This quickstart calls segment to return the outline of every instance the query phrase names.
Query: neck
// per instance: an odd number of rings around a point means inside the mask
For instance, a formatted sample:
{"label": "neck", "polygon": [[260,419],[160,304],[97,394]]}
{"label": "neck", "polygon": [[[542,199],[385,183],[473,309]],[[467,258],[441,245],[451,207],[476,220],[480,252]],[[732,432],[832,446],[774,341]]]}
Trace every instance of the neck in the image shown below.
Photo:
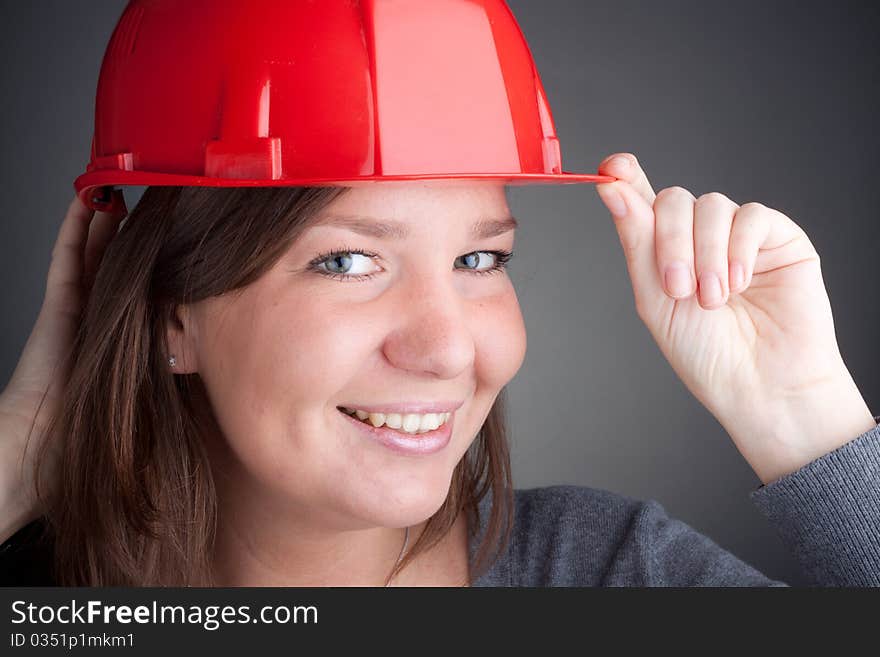
{"label": "neck", "polygon": [[[383,528],[343,531],[327,530],[301,524],[284,523],[286,528],[279,527],[278,518],[268,532],[262,522],[263,531],[252,522],[223,521],[217,536],[214,561],[217,586],[284,586],[288,587],[365,586],[385,586],[387,578],[396,564],[405,536],[405,530]],[[423,528],[421,525],[410,530],[409,547]]]}

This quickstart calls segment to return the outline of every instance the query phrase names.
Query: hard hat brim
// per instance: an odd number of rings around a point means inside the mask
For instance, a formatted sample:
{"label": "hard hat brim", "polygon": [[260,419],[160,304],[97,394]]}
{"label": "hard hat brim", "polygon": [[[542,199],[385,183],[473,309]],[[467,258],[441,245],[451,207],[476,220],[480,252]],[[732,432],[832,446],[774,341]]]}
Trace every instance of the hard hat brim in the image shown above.
{"label": "hard hat brim", "polygon": [[98,170],[80,175],[74,182],[76,192],[83,203],[91,209],[109,212],[119,209],[110,195],[101,196],[99,188],[122,186],[193,186],[216,187],[277,187],[300,186],[333,186],[356,187],[379,182],[430,181],[496,181],[511,185],[545,184],[606,183],[614,182],[618,179],[609,175],[563,172],[556,174],[542,174],[517,172],[509,173],[416,174],[363,176],[349,179],[329,178],[283,178],[272,180],[256,180],[199,176],[120,170]]}

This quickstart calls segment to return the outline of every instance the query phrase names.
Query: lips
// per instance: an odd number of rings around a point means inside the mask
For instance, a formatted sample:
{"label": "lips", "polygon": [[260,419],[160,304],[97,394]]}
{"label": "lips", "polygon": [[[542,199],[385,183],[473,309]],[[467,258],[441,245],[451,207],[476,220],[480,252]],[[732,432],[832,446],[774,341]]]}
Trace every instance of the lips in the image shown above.
{"label": "lips", "polygon": [[401,455],[419,456],[433,454],[443,449],[450,442],[455,418],[454,413],[449,420],[434,430],[419,434],[409,434],[383,426],[377,428],[360,420],[355,416],[349,415],[340,410],[343,420],[353,426],[359,434]]}

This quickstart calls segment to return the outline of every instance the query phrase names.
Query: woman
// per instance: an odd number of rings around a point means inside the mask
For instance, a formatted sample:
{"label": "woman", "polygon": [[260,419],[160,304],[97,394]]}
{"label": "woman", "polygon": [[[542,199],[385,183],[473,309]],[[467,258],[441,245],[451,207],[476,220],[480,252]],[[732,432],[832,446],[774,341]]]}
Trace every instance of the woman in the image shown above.
{"label": "woman", "polygon": [[[116,234],[123,212],[94,214],[74,198],[58,236],[41,314],[1,402],[3,540],[39,516],[4,546],[6,582],[34,583],[20,567],[35,563],[43,582],[102,585],[778,585],[686,525],[667,517],[661,506],[579,486],[513,490],[504,429],[503,391],[523,362],[527,340],[515,292],[503,268],[515,245],[504,186],[497,181],[408,182],[356,187],[211,188],[151,186]],[[827,584],[880,583],[877,489],[880,431],[839,354],[818,257],[807,236],[789,217],[756,203],[737,204],[719,193],[695,197],[678,186],[655,192],[635,157],[627,152],[603,161],[598,171],[617,180],[596,185],[614,220],[628,265],[638,314],[683,382],[725,428],[764,485],[753,498],[779,528],[815,582]]]}
{"label": "woman", "polygon": [[[495,184],[388,183],[360,189],[245,189],[150,188],[101,257],[120,217],[88,211],[75,198],[58,236],[41,316],[3,399],[6,474],[28,424],[20,421],[76,334],[71,390],[58,404],[62,420],[45,445],[61,451],[60,495],[51,509],[61,580],[68,584],[378,585],[395,565],[407,530],[410,546],[392,581],[397,585],[471,584],[467,504],[478,502],[480,474],[493,494],[482,502],[482,531],[506,519],[503,501],[510,484],[500,394],[522,364],[527,342],[515,292],[503,268],[515,241],[503,187]],[[791,220],[765,206],[728,204],[718,195],[695,200],[678,187],[656,195],[633,156],[624,154],[599,166],[621,180],[598,187],[619,228],[640,314],[681,378],[726,428],[763,483],[765,505],[780,505],[801,484],[817,505],[826,493],[816,483],[861,495],[855,459],[875,459],[880,433],[838,355],[818,263],[808,239]],[[661,508],[589,489],[553,487],[518,493],[517,548],[528,554],[503,556],[483,580],[532,584],[547,577],[547,566],[571,566],[593,540],[603,549],[599,561],[548,576],[572,583],[773,583],[683,524],[665,518]],[[723,284],[723,300],[709,298],[708,284],[676,296],[662,284],[657,252],[727,276],[732,259],[745,264],[745,282]],[[451,412],[450,420],[420,438],[390,429],[378,432],[343,410]],[[856,510],[836,521],[819,508],[802,511],[795,524],[813,513],[826,525],[840,523],[842,543],[811,555],[820,576],[831,577],[840,566],[837,552],[877,537],[853,534]],[[100,260],[81,332],[76,333],[74,306],[84,258],[86,281]],[[5,531],[34,515],[30,501],[5,499]],[[692,250],[656,238],[673,228],[695,231]],[[556,532],[565,557],[545,553],[547,536],[526,520]],[[855,580],[878,576],[878,562],[850,563]],[[699,260],[712,244],[727,244],[719,262]],[[646,548],[656,560],[617,572]],[[535,563],[533,573],[509,571],[513,557]],[[829,475],[809,471],[836,458],[841,465]],[[471,228],[480,220],[492,235],[475,240]],[[596,519],[596,527],[577,526],[579,515]],[[828,499],[846,513],[853,501]],[[89,220],[97,222],[87,246]],[[376,412],[365,419],[382,425]],[[377,233],[376,217],[388,225]]]}

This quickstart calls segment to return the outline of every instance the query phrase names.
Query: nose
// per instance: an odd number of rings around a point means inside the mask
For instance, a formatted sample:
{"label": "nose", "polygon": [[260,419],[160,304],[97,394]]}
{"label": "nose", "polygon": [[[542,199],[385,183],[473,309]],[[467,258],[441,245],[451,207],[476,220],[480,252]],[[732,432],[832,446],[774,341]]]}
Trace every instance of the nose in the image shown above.
{"label": "nose", "polygon": [[479,303],[466,298],[456,289],[455,282],[443,276],[422,275],[400,284],[399,294],[393,295],[395,323],[384,341],[383,350],[386,358],[395,367],[416,373],[452,380],[473,365],[475,354],[474,334],[471,330],[471,322],[482,321],[473,311],[473,306]]}

